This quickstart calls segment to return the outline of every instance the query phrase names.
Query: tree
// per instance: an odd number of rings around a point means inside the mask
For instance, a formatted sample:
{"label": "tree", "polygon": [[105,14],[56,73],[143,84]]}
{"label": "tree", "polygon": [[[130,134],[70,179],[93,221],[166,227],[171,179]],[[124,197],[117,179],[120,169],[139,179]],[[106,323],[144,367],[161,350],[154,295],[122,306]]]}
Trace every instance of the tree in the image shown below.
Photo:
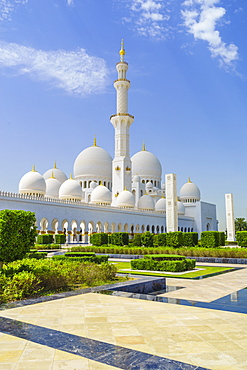
{"label": "tree", "polygon": [[245,218],[236,218],[235,221],[235,229],[236,233],[238,231],[247,231],[247,220],[246,222]]}
{"label": "tree", "polygon": [[4,262],[10,262],[18,259],[22,259],[30,250],[34,246],[36,234],[36,228],[35,224],[36,220],[34,213],[20,210],[2,210],[0,213],[0,270]]}

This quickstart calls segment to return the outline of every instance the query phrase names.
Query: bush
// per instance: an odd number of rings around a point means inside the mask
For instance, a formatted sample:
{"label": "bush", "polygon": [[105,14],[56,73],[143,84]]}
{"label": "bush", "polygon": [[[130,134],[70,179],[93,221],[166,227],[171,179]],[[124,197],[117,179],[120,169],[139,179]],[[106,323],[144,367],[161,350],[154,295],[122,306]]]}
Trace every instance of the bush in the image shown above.
{"label": "bush", "polygon": [[108,234],[104,233],[95,233],[90,236],[90,243],[97,246],[101,246],[103,244],[107,244],[108,242]]}
{"label": "bush", "polygon": [[190,232],[188,233],[183,233],[183,245],[187,247],[195,247],[193,246],[198,245],[198,233],[196,232]]}
{"label": "bush", "polygon": [[14,275],[12,279],[5,280],[5,285],[2,294],[2,296],[0,296],[0,301],[4,302],[9,301],[19,300],[30,296],[33,296],[38,293],[41,289],[40,284],[40,280],[36,277],[34,273],[26,271],[22,271]]}
{"label": "bush", "polygon": [[247,231],[237,231],[236,235],[236,239],[239,246],[243,247],[247,247]]}
{"label": "bush", "polygon": [[65,244],[66,240],[66,236],[63,234],[56,234],[55,237],[55,243],[58,244]]}
{"label": "bush", "polygon": [[172,261],[177,260],[185,260],[185,256],[176,255],[166,254],[153,254],[149,255],[145,255],[144,258],[149,259],[151,259],[155,261],[159,261],[172,260]]}
{"label": "bush", "polygon": [[142,245],[141,238],[141,234],[135,234],[132,243],[133,246],[137,246],[141,247]]}
{"label": "bush", "polygon": [[54,235],[52,234],[40,234],[38,235],[37,236],[37,244],[49,244],[54,243]]}
{"label": "bush", "polygon": [[144,247],[151,248],[153,247],[153,239],[154,235],[148,231],[142,234],[141,235],[141,243]]}
{"label": "bush", "polygon": [[27,253],[26,258],[44,259],[47,255],[49,253],[45,252],[41,252],[33,251],[29,253]]}
{"label": "bush", "polygon": [[50,243],[52,244],[35,244],[34,247],[38,250],[42,250],[46,249],[48,250],[55,249],[61,249],[61,245],[60,244],[56,244]]}
{"label": "bush", "polygon": [[115,245],[121,246],[128,245],[129,241],[129,234],[125,232],[119,232],[115,233],[112,233],[111,236],[111,243]]}
{"label": "bush", "polygon": [[219,232],[219,246],[225,246],[225,232]]}
{"label": "bush", "polygon": [[201,238],[200,243],[201,241],[201,246],[207,248],[218,247],[219,245],[219,232],[215,231],[205,231],[201,233]]}
{"label": "bush", "polygon": [[90,262],[94,263],[99,264],[106,262],[108,262],[108,256],[106,255],[96,256],[95,254],[89,255],[83,254],[78,253],[78,255],[74,254],[75,255],[70,255],[64,254],[66,255],[61,255],[53,256],[52,258],[55,260],[66,260],[70,262],[72,261],[81,262]]}
{"label": "bush", "polygon": [[183,246],[183,232],[179,231],[175,232],[170,232],[166,234],[166,245],[172,247],[179,247]]}
{"label": "bush", "polygon": [[135,270],[140,270],[159,271],[180,272],[185,271],[187,270],[195,267],[196,261],[194,260],[189,260],[185,259],[181,260],[168,261],[162,260],[164,261],[158,261],[151,259],[143,258],[145,259],[139,259],[131,260],[131,268]]}
{"label": "bush", "polygon": [[36,230],[35,223],[36,221],[34,213],[30,212],[16,210],[2,210],[0,213],[0,269],[1,269],[3,262],[10,262],[19,259],[24,258],[29,251],[34,246],[36,234]]}

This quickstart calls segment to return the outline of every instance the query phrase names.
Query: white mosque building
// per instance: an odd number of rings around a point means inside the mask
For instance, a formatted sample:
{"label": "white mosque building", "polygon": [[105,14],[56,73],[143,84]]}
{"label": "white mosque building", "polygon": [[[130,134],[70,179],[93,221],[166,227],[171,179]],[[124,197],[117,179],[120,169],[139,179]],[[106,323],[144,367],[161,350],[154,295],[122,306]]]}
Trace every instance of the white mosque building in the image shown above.
{"label": "white mosque building", "polygon": [[[74,177],[68,178],[64,172],[57,168],[56,164],[42,175],[33,169],[22,177],[19,183],[19,193],[0,191],[0,209],[26,210],[34,212],[37,220],[37,228],[40,233],[67,233],[67,242],[88,242],[88,235],[97,232],[127,232],[131,235],[148,231],[155,233],[162,233],[167,231],[167,215],[166,210],[169,203],[166,198],[166,184],[162,182],[162,167],[158,158],[144,147],[130,158],[129,139],[129,129],[135,118],[128,113],[128,91],[131,82],[127,79],[128,63],[124,60],[125,56],[124,46],[122,41],[120,53],[120,61],[116,65],[118,78],[114,83],[117,96],[117,106],[116,113],[109,118],[115,130],[115,149],[114,160],[106,150],[98,146],[95,138],[93,145],[83,150],[77,157],[74,163]],[[201,201],[200,189],[189,179],[182,187],[175,201],[176,205],[175,210],[177,219],[176,226],[177,231],[200,233],[207,230],[217,230],[216,205]]]}

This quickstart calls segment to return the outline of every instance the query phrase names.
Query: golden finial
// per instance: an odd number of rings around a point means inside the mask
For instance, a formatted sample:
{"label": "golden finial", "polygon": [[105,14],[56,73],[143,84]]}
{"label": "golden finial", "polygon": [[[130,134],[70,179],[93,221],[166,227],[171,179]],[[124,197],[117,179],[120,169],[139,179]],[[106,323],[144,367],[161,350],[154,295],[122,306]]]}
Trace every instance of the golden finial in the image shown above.
{"label": "golden finial", "polygon": [[120,57],[120,61],[123,62],[124,60],[125,51],[124,46],[124,41],[122,38],[121,44],[121,48],[119,52]]}
{"label": "golden finial", "polygon": [[97,146],[96,135],[94,138],[94,145],[92,146]]}
{"label": "golden finial", "polygon": [[188,183],[191,183],[191,180],[189,176],[188,179]]}
{"label": "golden finial", "polygon": [[32,168],[32,172],[37,172],[35,168],[35,165],[33,165]]}
{"label": "golden finial", "polygon": [[125,191],[127,191],[127,187],[125,185],[124,190]]}
{"label": "golden finial", "polygon": [[71,172],[70,174],[70,178],[68,179],[73,179],[72,174]]}
{"label": "golden finial", "polygon": [[103,186],[102,181],[99,181],[99,185],[102,186]]}
{"label": "golden finial", "polygon": [[54,172],[52,172],[52,174],[50,178],[55,179]]}
{"label": "golden finial", "polygon": [[144,143],[143,141],[142,147],[142,151],[146,151],[145,141]]}
{"label": "golden finial", "polygon": [[57,168],[56,161],[55,159],[54,164],[54,169],[56,169]]}

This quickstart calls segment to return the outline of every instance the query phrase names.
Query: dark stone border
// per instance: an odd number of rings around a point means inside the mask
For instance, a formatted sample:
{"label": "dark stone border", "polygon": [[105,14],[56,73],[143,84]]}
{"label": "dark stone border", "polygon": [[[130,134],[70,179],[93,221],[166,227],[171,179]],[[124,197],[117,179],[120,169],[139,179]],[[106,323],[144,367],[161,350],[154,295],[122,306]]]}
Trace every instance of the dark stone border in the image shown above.
{"label": "dark stone border", "polygon": [[138,370],[149,370],[153,369],[166,370],[210,370],[202,367],[192,365],[158,356],[153,355],[119,346],[67,333],[30,324],[12,319],[0,317],[0,332],[8,334],[29,341],[70,353],[95,361],[109,365],[121,369]]}

